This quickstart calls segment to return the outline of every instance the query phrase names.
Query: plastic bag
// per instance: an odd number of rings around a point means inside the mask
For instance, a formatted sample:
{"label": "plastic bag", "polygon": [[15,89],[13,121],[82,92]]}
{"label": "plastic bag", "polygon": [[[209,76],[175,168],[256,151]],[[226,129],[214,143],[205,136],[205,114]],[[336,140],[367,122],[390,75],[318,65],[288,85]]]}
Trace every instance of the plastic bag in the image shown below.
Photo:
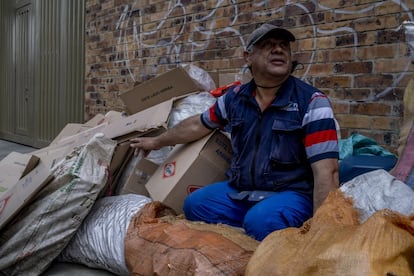
{"label": "plastic bag", "polygon": [[358,212],[360,216],[360,221],[364,222],[376,212],[385,209],[389,209],[408,216],[414,213],[414,191],[404,183],[400,181],[384,170],[376,170],[358,176],[342,185],[339,189],[347,196],[352,198],[354,207]]}
{"label": "plastic bag", "polygon": [[209,74],[203,69],[199,67],[189,64],[191,65],[185,65],[184,68],[192,79],[196,81],[203,89],[205,91],[209,91],[215,89],[216,87],[215,83]]}
{"label": "plastic bag", "polygon": [[200,114],[206,110],[212,105],[214,104],[216,100],[214,96],[207,92],[201,92],[199,93],[190,95],[184,98],[178,100],[174,102],[173,108],[170,117],[168,128],[170,128],[176,125],[183,120],[193,115]]}
{"label": "plastic bag", "polygon": [[133,194],[114,196],[103,198],[97,201],[90,213],[68,245],[57,259],[59,261],[70,262],[82,264],[92,268],[96,268],[106,270],[118,275],[130,275],[125,263],[124,250],[124,240],[131,218],[146,204],[152,201],[149,197]]}
{"label": "plastic bag", "polygon": [[404,28],[406,41],[407,42],[410,49],[411,55],[411,57],[414,61],[414,22],[410,21],[405,21],[402,23]]}
{"label": "plastic bag", "polygon": [[365,155],[388,156],[396,156],[384,148],[378,145],[376,141],[363,135],[359,134],[352,134],[349,138],[338,140],[339,148],[339,159],[341,160],[346,158],[346,157],[358,155]]}

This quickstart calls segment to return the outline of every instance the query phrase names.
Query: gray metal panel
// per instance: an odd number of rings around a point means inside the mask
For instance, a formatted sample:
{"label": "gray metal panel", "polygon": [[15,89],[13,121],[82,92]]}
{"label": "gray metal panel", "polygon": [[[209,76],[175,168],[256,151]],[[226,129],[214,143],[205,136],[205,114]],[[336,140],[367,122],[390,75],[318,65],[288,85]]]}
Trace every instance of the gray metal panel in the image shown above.
{"label": "gray metal panel", "polygon": [[[64,0],[60,1],[50,0],[0,0],[0,7],[0,62],[0,138],[39,147],[45,146],[56,136],[66,123],[75,122],[83,122],[84,98],[83,86],[84,80],[84,24],[85,0]],[[24,28],[20,30],[21,40],[15,40],[14,32],[19,31],[17,23],[27,24],[30,18],[23,17],[15,21],[16,9],[31,3],[33,17],[29,27],[34,28],[34,37],[25,36]],[[20,69],[25,68],[25,64],[34,71],[34,79],[29,89],[30,94],[25,94],[26,89],[24,80],[29,80],[26,74],[31,71],[21,71],[20,77],[15,74],[17,60],[13,60],[15,55],[19,58]],[[24,106],[24,100],[29,95],[33,105]],[[21,87],[16,87],[16,83]]]}
{"label": "gray metal panel", "polygon": [[[6,139],[36,147],[46,146],[60,131],[67,123],[78,122],[83,122],[84,110],[84,26],[85,0],[0,0],[0,60],[0,138]],[[33,29],[34,37],[25,36],[23,31],[21,41],[15,39],[16,24],[19,20],[15,21],[16,9],[31,3],[33,17],[30,25]],[[19,57],[22,69],[27,64],[32,70],[34,77],[29,94],[24,94],[25,88],[21,81],[25,79],[24,73],[17,76],[15,72],[16,60],[12,59],[15,55]],[[28,95],[30,95],[33,105],[33,111],[30,106],[18,105],[15,99],[17,95],[20,103]],[[32,45],[29,49],[20,47],[16,49],[16,45]],[[21,94],[16,94],[15,82],[20,85],[19,90]],[[28,23],[23,16],[21,23]],[[23,116],[16,118],[16,112]],[[22,54],[30,53],[29,57]]]}
{"label": "gray metal panel", "polygon": [[36,135],[40,141],[47,141],[57,134],[59,126],[59,119],[61,115],[59,109],[59,104],[60,94],[64,93],[60,88],[60,15],[60,9],[61,1],[47,0],[49,1],[37,1],[37,9],[38,13],[36,17],[38,21],[37,29],[38,39],[38,53],[37,68],[38,76],[36,77],[37,83],[36,113],[39,119],[36,125]]}
{"label": "gray metal panel", "polygon": [[37,1],[38,12],[37,16],[38,22],[38,42],[39,47],[38,54],[40,58],[37,62],[38,73],[37,82],[38,80],[37,89],[39,97],[36,106],[36,113],[39,117],[39,123],[36,127],[38,139],[45,142],[53,139],[67,123],[78,122],[83,122],[83,104],[84,94],[83,90],[84,76],[84,14],[85,0],[66,0],[62,1],[48,0],[46,1]]}
{"label": "gray metal panel", "polygon": [[14,5],[13,1],[0,1],[0,23],[0,38],[1,36],[0,45],[0,131],[6,135],[14,132],[14,122],[12,114],[13,114],[14,98],[13,94],[14,88],[14,82],[13,57],[11,54],[13,47],[13,31],[14,9]]}
{"label": "gray metal panel", "polygon": [[[65,89],[61,109],[65,114],[65,118],[71,118],[72,122],[83,122],[84,118],[84,79],[85,65],[84,50],[85,44],[84,40],[85,20],[84,16],[85,0],[80,0],[76,1],[66,0],[62,6],[62,15],[65,19],[66,24],[61,24],[61,31],[66,34],[61,45],[62,51],[66,53],[61,63],[65,67],[61,69],[62,75],[61,79]],[[66,124],[66,121],[62,122]]]}

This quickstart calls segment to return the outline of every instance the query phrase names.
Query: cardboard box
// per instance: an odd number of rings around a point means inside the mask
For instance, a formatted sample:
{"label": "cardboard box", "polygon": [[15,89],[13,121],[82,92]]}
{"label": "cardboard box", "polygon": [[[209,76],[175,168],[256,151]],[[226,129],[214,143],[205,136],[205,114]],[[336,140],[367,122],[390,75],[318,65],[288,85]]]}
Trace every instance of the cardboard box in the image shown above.
{"label": "cardboard box", "polygon": [[145,185],[155,172],[158,169],[159,165],[154,163],[148,159],[144,158],[139,159],[138,157],[133,157],[132,162],[132,168],[128,172],[125,183],[120,188],[117,194],[128,194],[130,193],[142,195],[150,197]]}
{"label": "cardboard box", "polygon": [[93,128],[86,129],[78,133],[68,137],[61,137],[60,140],[55,143],[31,153],[38,156],[49,169],[51,168],[59,161],[67,155],[71,153],[75,147],[80,146],[84,144],[90,140],[94,135],[100,132],[104,129],[106,125],[102,124],[97,126]]}
{"label": "cardboard box", "polygon": [[132,154],[133,150],[130,146],[130,142],[126,142],[118,143],[114,151],[109,168],[110,175],[112,176],[116,175],[121,168],[125,162],[129,161],[125,159],[128,159]]}
{"label": "cardboard box", "polygon": [[153,200],[162,202],[174,209],[179,214],[183,213],[182,207],[185,197],[190,193],[199,188],[215,182],[227,179],[225,173],[229,167],[232,154],[230,138],[220,131],[214,131],[213,133],[197,141],[184,145],[176,145],[166,160],[155,172],[145,186]]}
{"label": "cardboard box", "polygon": [[193,79],[189,75],[183,67],[178,67],[170,71],[144,83],[127,92],[121,94],[120,97],[124,102],[128,110],[133,114],[129,116],[123,116],[118,112],[109,112],[103,117],[99,115],[84,124],[68,124],[49,146],[34,153],[51,166],[59,159],[69,154],[74,147],[82,145],[86,143],[97,133],[103,133],[107,138],[115,139],[120,143],[127,141],[132,137],[147,136],[162,132],[166,129],[172,108],[175,100],[200,90],[199,84]]}
{"label": "cardboard box", "polygon": [[110,164],[109,169],[109,179],[106,188],[102,191],[107,195],[113,195],[117,188],[119,180],[125,168],[129,162],[133,154],[133,150],[130,146],[130,141],[125,141],[127,142],[118,143],[113,154]]}
{"label": "cardboard box", "polygon": [[49,145],[50,146],[55,145],[61,143],[62,140],[80,133],[95,127],[104,123],[112,123],[122,118],[122,113],[114,111],[110,111],[104,115],[102,114],[98,114],[88,121],[83,124],[77,123],[68,123],[53,140]]}
{"label": "cardboard box", "polygon": [[49,146],[59,144],[60,141],[66,137],[74,135],[84,131],[91,128],[82,124],[76,123],[68,123],[52,141],[49,145]]}
{"label": "cardboard box", "polygon": [[118,118],[116,121],[104,122],[94,127],[86,129],[76,134],[61,138],[57,143],[33,152],[35,155],[40,157],[50,169],[58,161],[63,158],[72,151],[75,147],[80,146],[86,143],[95,135],[102,132],[108,138],[117,140],[120,143],[127,141],[132,137],[136,137],[146,135],[150,136],[165,131],[172,108],[174,99],[169,100],[130,116]]}
{"label": "cardboard box", "polygon": [[118,120],[111,122],[105,122],[92,128],[90,128],[74,135],[63,138],[59,141],[59,145],[67,146],[68,145],[81,145],[87,143],[92,137],[98,133],[102,133],[107,137],[111,139],[115,139],[120,143],[128,140],[132,137],[136,137],[148,134],[155,131],[159,131],[167,126],[169,117],[172,109],[175,98],[172,98],[142,111],[129,116],[119,118]]}
{"label": "cardboard box", "polygon": [[[39,161],[36,167],[20,179],[14,182],[3,183],[1,184],[2,188],[0,192],[0,229],[9,222],[12,217],[20,211],[42,187],[51,180],[51,176],[49,168],[40,160],[29,158],[26,165],[15,163],[17,162],[9,163],[7,164],[16,166],[16,173],[12,173],[14,176],[19,175],[19,171],[23,172],[28,166],[32,166],[34,161]],[[3,165],[0,169],[0,174],[5,174],[4,169],[9,169],[11,167]]]}
{"label": "cardboard box", "polygon": [[175,97],[180,96],[194,92],[203,90],[199,83],[192,78],[187,72],[184,67],[180,66],[156,77],[137,86],[130,90],[120,94],[120,98],[125,103],[127,114],[134,114],[155,105]]}

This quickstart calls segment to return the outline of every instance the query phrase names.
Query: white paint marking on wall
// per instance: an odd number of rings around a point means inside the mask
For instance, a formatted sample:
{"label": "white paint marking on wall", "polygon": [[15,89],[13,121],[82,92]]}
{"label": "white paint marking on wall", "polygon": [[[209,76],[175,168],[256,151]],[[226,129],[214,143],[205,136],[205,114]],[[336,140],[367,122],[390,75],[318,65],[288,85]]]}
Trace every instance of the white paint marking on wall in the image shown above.
{"label": "white paint marking on wall", "polygon": [[[242,48],[246,47],[244,39],[238,30],[233,27],[237,22],[239,15],[239,8],[236,0],[227,1],[232,5],[234,14],[232,22],[227,26],[220,30],[216,30],[216,20],[215,16],[219,8],[227,2],[223,0],[217,1],[214,8],[206,15],[200,18],[195,19],[192,27],[194,31],[190,36],[187,41],[180,41],[188,23],[187,19],[186,6],[179,0],[175,1],[169,1],[166,13],[154,29],[149,31],[143,32],[143,25],[141,13],[139,15],[139,20],[138,24],[133,18],[133,43],[137,44],[139,60],[143,58],[143,48],[164,47],[168,56],[174,55],[175,63],[181,63],[182,57],[186,55],[190,54],[189,62],[193,61],[196,53],[207,49],[209,44],[214,37],[223,33],[228,32],[232,33],[240,38]],[[309,10],[303,5],[292,0],[286,0],[286,4],[280,7],[269,9],[270,4],[268,0],[264,0],[253,4],[254,7],[262,7],[267,9],[262,12],[254,12],[253,14],[259,17],[266,16],[270,14],[282,13],[286,6],[293,5],[303,9],[306,14],[309,14],[310,21],[313,26],[314,36],[314,40],[311,48],[312,53],[307,67],[301,78],[306,81],[306,79],[315,57],[318,50],[317,45],[317,34],[332,35],[343,32],[347,32],[353,34],[354,38],[355,61],[357,59],[358,39],[357,31],[350,27],[343,27],[330,30],[318,28],[314,21]],[[126,30],[131,18],[131,11],[135,10],[135,7],[138,0],[135,0],[131,6],[125,5],[115,26],[120,35],[118,39],[116,48],[117,52],[115,62],[120,61],[124,62],[131,78],[135,81],[135,78],[130,67],[130,58],[137,58],[129,56],[127,44],[127,34]],[[176,34],[172,34],[171,41],[160,44],[148,44],[144,43],[145,36],[157,33],[162,29],[167,21],[177,9],[181,10],[182,14],[181,18],[182,22],[182,26]],[[339,9],[320,4],[318,0],[310,0],[319,10],[331,10],[337,14],[344,14],[348,15],[357,14],[362,14],[374,11],[377,8],[390,2],[398,6],[413,20],[413,13],[402,0],[392,0],[384,1],[370,5],[360,9],[355,9],[353,6],[348,9]],[[378,98],[385,96],[398,84],[409,69],[410,61],[408,61],[404,71],[396,78],[391,86],[380,92],[374,97]],[[190,53],[186,53],[182,52],[184,43],[191,43],[191,49]],[[207,38],[203,41],[196,41],[193,36],[199,33]],[[245,71],[247,67],[245,65],[240,71]],[[155,74],[158,66],[154,65]],[[123,59],[119,57],[123,54]],[[141,77],[145,74],[141,72]]]}

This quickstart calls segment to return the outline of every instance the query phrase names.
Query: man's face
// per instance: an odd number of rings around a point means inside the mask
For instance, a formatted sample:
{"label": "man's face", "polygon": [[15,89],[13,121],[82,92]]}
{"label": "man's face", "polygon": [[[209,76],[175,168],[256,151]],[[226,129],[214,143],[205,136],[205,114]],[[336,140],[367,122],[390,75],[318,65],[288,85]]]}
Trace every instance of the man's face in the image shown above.
{"label": "man's face", "polygon": [[272,38],[265,38],[260,41],[254,45],[252,50],[247,56],[246,60],[248,64],[251,68],[254,76],[271,77],[281,77],[289,75],[291,71],[292,62],[291,61],[291,53],[290,42],[286,40],[282,39]]}

